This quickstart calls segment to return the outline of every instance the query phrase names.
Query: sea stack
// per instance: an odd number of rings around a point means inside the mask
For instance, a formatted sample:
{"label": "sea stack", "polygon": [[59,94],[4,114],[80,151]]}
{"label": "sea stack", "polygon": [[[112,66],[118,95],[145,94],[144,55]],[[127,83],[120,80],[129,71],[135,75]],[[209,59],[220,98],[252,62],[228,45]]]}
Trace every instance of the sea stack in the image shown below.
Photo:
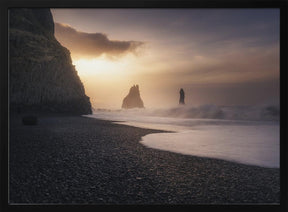
{"label": "sea stack", "polygon": [[139,86],[137,85],[133,85],[130,89],[128,94],[123,100],[122,107],[123,109],[140,108],[144,108],[144,104],[140,96]]}
{"label": "sea stack", "polygon": [[10,79],[9,83],[10,111],[19,111],[23,112],[28,111],[34,111],[79,114],[91,114],[92,112],[89,97],[85,95],[84,87],[72,62],[69,50],[64,47],[58,42],[54,36],[54,21],[50,9],[45,8],[37,9],[21,9],[15,8],[9,10],[9,73]]}
{"label": "sea stack", "polygon": [[180,92],[180,96],[179,103],[180,105],[184,105],[185,103],[185,94],[183,88],[181,88],[179,94]]}

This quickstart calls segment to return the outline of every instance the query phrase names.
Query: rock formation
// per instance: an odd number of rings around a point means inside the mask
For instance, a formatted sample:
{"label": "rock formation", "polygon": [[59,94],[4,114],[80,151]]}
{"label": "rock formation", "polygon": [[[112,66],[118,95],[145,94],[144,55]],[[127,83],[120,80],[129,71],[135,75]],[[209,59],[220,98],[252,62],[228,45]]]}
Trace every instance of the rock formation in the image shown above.
{"label": "rock formation", "polygon": [[87,114],[92,113],[90,100],[85,94],[84,87],[72,63],[69,50],[62,46],[54,37],[54,24],[52,15],[49,9],[15,9],[9,9],[9,75],[10,79],[9,83],[10,111],[23,111],[27,110],[32,111],[64,112],[76,114]]}
{"label": "rock formation", "polygon": [[185,104],[185,94],[183,88],[181,88],[180,91],[180,95],[179,104]]}
{"label": "rock formation", "polygon": [[140,96],[139,86],[137,85],[135,85],[131,87],[129,92],[127,96],[123,99],[122,108],[126,109],[135,108],[144,108],[144,105],[142,100]]}

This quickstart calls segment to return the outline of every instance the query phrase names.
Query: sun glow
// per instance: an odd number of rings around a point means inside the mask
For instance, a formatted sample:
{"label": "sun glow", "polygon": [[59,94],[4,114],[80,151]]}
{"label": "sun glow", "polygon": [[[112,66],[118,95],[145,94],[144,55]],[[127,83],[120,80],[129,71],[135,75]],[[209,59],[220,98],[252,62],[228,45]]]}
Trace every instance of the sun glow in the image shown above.
{"label": "sun glow", "polygon": [[101,58],[93,59],[82,59],[74,60],[73,63],[75,66],[80,76],[85,77],[98,75],[104,75],[115,76],[115,75],[119,76],[124,74],[127,70],[129,65],[127,61],[128,60],[122,59],[124,60],[111,60],[107,59],[104,57],[99,57]]}
{"label": "sun glow", "polygon": [[[135,75],[139,74],[137,62],[135,58],[128,56],[123,57],[116,60],[110,59],[103,56],[92,59],[82,58],[72,60],[80,78],[85,87],[85,92],[90,98],[91,102],[94,108],[99,108],[103,107],[112,109],[120,109],[122,100],[129,90],[130,86],[134,84],[141,84],[138,79]],[[93,98],[96,96],[98,98]]]}

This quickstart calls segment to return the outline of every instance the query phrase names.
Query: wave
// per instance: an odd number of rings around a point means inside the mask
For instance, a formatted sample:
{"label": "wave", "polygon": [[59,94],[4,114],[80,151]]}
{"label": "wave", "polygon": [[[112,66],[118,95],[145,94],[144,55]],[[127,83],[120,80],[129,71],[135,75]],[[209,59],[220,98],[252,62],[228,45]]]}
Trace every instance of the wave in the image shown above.
{"label": "wave", "polygon": [[[134,109],[116,110],[116,112],[132,115],[136,115],[168,117],[179,118],[184,118],[207,119],[213,119],[236,120],[259,121],[279,121],[280,115],[280,107],[275,105],[257,106],[226,106],[206,105],[202,105],[197,107],[181,105],[181,106],[171,108],[145,109]],[[98,109],[93,112],[115,112],[115,111],[104,109]]]}
{"label": "wave", "polygon": [[139,109],[113,110],[99,109],[92,115],[85,115],[89,117],[114,121],[115,123],[144,128],[171,131],[168,133],[154,133],[146,135],[142,137],[140,143],[148,147],[182,154],[221,159],[234,162],[272,168],[279,168],[279,135],[279,124],[280,108],[276,106],[227,106],[205,105],[197,107],[192,107],[186,105],[172,108],[152,109]]}

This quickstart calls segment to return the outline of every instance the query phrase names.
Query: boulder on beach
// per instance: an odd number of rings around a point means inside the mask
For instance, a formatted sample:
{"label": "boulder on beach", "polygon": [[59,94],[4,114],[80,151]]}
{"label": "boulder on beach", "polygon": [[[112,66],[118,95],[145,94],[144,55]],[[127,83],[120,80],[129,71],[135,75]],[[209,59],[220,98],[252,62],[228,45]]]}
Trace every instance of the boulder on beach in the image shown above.
{"label": "boulder on beach", "polygon": [[123,99],[122,108],[126,109],[137,108],[144,108],[144,104],[140,96],[139,86],[137,85],[133,85],[130,89],[128,95]]}
{"label": "boulder on beach", "polygon": [[22,119],[22,124],[25,125],[36,125],[38,124],[38,120],[37,116],[33,115],[27,115],[29,116],[24,116]]}

